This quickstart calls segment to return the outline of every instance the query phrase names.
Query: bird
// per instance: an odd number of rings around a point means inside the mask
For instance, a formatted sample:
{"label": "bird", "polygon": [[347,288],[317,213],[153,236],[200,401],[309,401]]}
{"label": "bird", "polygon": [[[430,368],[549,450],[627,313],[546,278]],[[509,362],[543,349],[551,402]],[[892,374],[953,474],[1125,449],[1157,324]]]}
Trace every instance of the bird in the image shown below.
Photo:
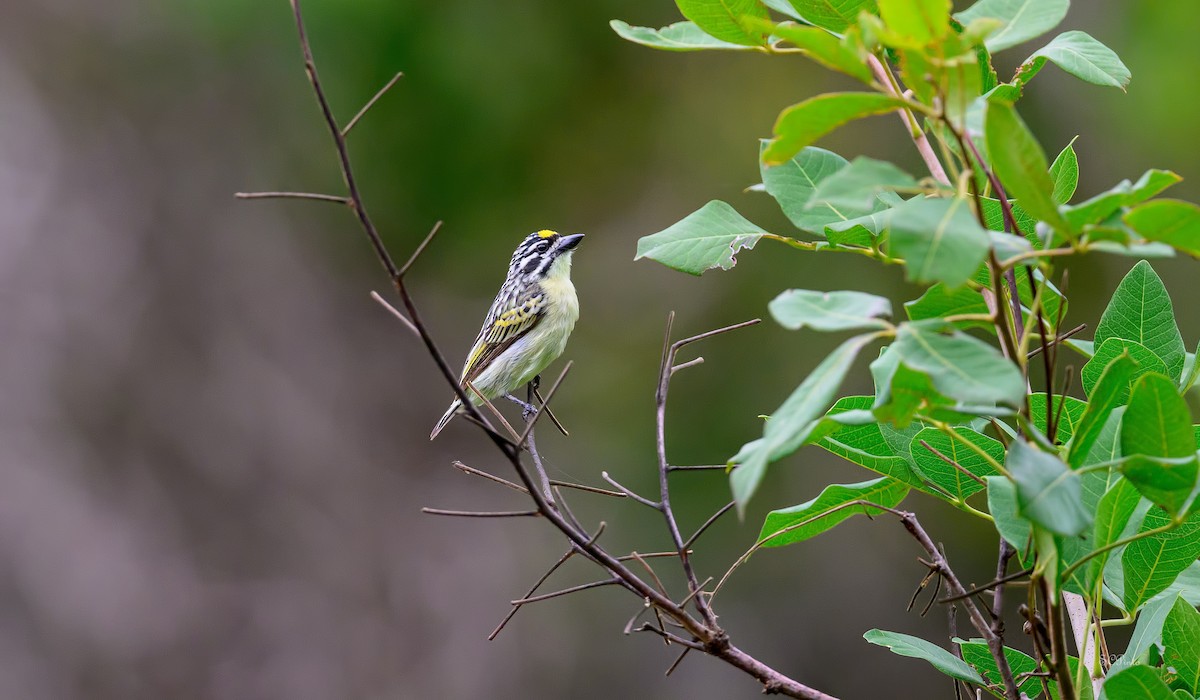
{"label": "bird", "polygon": [[[490,308],[461,372],[459,384],[474,405],[481,405],[483,401],[503,397],[521,405],[527,419],[534,408],[511,393],[534,380],[547,366],[562,354],[579,315],[578,299],[570,274],[572,254],[585,236],[581,233],[563,235],[548,229],[529,234],[517,247],[511,258],[506,278]],[[463,407],[456,397],[431,431],[430,440],[434,439]]]}

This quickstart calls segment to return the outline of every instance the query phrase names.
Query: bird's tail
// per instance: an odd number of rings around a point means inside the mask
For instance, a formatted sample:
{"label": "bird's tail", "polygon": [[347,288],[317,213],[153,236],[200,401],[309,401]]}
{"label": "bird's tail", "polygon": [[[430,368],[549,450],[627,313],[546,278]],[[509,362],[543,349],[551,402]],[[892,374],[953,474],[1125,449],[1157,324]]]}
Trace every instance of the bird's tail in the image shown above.
{"label": "bird's tail", "polygon": [[439,420],[434,427],[430,435],[430,440],[433,440],[445,427],[456,414],[462,405],[461,400],[455,399],[445,413]]}

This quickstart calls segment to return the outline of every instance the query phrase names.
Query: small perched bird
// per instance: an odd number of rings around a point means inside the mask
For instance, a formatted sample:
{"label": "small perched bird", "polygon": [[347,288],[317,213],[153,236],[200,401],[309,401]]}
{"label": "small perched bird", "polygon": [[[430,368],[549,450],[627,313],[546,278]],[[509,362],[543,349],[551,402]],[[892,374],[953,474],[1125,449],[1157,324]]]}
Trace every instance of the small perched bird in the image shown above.
{"label": "small perched bird", "polygon": [[[578,318],[578,300],[570,276],[572,253],[583,238],[584,234],[562,235],[550,230],[542,230],[531,234],[522,241],[512,256],[506,278],[491,307],[461,372],[460,384],[474,405],[482,405],[482,399],[469,387],[468,383],[488,400],[504,397],[522,405],[529,412],[530,406],[510,393],[531,381],[562,353]],[[455,399],[430,434],[431,441],[462,408],[461,400]]]}

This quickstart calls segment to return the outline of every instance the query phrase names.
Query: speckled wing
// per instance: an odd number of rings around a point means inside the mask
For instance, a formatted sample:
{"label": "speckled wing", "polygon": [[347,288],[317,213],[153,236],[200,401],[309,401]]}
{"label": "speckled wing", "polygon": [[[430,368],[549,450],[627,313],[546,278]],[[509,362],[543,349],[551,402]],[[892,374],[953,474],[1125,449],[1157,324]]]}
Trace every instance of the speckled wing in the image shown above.
{"label": "speckled wing", "polygon": [[503,297],[490,312],[487,320],[481,330],[463,368],[462,383],[465,389],[466,382],[472,381],[497,357],[516,341],[534,328],[543,316],[546,308],[544,292],[536,287],[520,297]]}

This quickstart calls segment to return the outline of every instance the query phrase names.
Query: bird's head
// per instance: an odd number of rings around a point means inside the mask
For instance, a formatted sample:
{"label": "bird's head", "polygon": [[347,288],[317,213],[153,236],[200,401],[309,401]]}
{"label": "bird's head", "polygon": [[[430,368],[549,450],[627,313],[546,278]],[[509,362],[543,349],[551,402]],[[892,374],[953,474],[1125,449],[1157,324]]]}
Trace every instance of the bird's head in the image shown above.
{"label": "bird's head", "polygon": [[572,252],[584,238],[584,234],[563,235],[550,230],[542,230],[530,234],[518,246],[511,259],[509,277],[523,276],[538,279],[569,274]]}

